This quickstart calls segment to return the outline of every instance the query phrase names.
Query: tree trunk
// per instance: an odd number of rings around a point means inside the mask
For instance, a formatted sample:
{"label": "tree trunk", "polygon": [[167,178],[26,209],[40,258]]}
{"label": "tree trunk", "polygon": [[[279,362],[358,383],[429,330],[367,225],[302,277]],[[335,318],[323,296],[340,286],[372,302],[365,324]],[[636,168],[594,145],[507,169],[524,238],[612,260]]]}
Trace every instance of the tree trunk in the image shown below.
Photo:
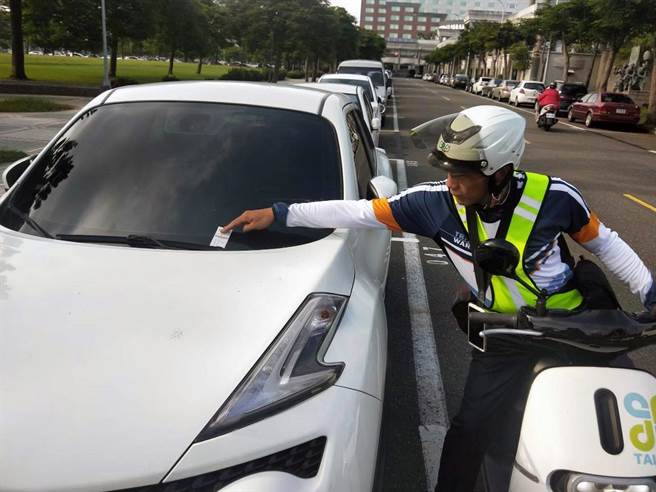
{"label": "tree trunk", "polygon": [[315,55],[315,57],[313,65],[313,71],[312,82],[316,82],[317,78],[318,69],[319,63],[319,56],[317,55]]}
{"label": "tree trunk", "polygon": [[652,123],[656,123],[656,60],[654,60],[654,56],[656,53],[656,38],[655,36],[652,46],[651,50],[652,56],[652,66],[648,106],[649,118]]}
{"label": "tree trunk", "polygon": [[587,76],[586,83],[586,88],[590,87],[590,85],[591,79],[595,64],[598,54],[598,47],[596,43],[593,48],[593,56],[591,66]]}
{"label": "tree trunk", "polygon": [[308,82],[309,80],[309,57],[306,57],[305,60],[304,73],[305,71],[305,82]]}
{"label": "tree trunk", "polygon": [[12,40],[12,62],[10,78],[21,80],[28,80],[25,71],[23,38],[22,19],[22,0],[10,0],[9,4],[10,9]]}
{"label": "tree trunk", "polygon": [[110,60],[109,75],[110,79],[115,79],[117,76],[117,68],[118,46],[119,42],[117,37],[112,37],[110,45]]}
{"label": "tree trunk", "polygon": [[614,45],[611,49],[611,56],[605,71],[604,77],[601,86],[601,90],[607,91],[608,83],[613,68],[614,62],[618,49]]}
{"label": "tree trunk", "polygon": [[167,75],[169,76],[173,76],[173,67],[176,49],[173,46],[171,49],[169,61],[168,71]]}
{"label": "tree trunk", "polygon": [[564,59],[565,59],[564,64],[562,78],[565,84],[566,82],[567,84],[569,74],[568,74],[570,63],[570,54],[568,50],[569,48],[565,40],[562,40],[562,48]]}
{"label": "tree trunk", "polygon": [[203,57],[201,56],[199,56],[199,60],[197,68],[197,72],[196,73],[200,75],[201,73],[203,62]]}

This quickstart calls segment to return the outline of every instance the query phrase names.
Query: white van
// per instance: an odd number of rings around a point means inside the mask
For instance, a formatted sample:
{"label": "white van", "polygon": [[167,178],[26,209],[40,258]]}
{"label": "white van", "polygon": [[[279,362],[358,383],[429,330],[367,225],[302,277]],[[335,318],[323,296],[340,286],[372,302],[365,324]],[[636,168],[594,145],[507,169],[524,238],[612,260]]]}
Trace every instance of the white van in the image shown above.
{"label": "white van", "polygon": [[344,73],[366,75],[371,78],[375,86],[377,95],[380,100],[380,102],[385,103],[391,90],[388,93],[386,81],[387,77],[385,72],[383,63],[381,61],[369,60],[347,60],[340,63],[337,70],[337,73]]}

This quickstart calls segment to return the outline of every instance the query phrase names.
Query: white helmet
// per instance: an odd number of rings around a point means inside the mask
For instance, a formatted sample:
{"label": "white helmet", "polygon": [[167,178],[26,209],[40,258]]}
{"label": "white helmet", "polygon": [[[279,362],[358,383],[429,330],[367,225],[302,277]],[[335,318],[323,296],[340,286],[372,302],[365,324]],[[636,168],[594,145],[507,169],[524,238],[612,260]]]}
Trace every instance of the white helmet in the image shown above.
{"label": "white helmet", "polygon": [[[476,106],[464,110],[459,113],[448,115],[429,122],[433,128],[432,132],[439,135],[436,148],[429,156],[429,162],[449,172],[458,173],[480,172],[489,177],[504,166],[512,165],[514,170],[518,169],[525,146],[524,134],[526,122],[524,118],[510,110],[499,106]],[[419,126],[410,133],[421,131]]]}

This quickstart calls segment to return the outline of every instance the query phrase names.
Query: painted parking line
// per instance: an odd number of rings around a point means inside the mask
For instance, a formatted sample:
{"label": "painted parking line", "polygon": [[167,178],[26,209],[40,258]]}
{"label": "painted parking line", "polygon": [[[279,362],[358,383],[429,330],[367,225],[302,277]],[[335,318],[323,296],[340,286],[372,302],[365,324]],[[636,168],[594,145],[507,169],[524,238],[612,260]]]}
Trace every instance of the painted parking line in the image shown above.
{"label": "painted parking line", "polygon": [[398,116],[396,104],[396,97],[395,95],[394,88],[392,85],[392,98],[393,106],[392,104],[393,110],[393,116],[394,130],[395,132],[399,132],[398,120]]}
{"label": "painted parking line", "polygon": [[[406,274],[406,283],[411,327],[420,423],[419,429],[426,476],[427,492],[433,492],[436,483],[442,446],[448,426],[448,417],[444,390],[436,347],[433,327],[418,241],[414,234],[403,233],[403,245]],[[396,159],[397,179],[399,191],[407,189],[407,180],[405,162],[401,159]]]}
{"label": "painted parking line", "polygon": [[392,236],[391,241],[400,242],[410,242],[417,243],[420,241],[415,237],[416,238],[408,237],[393,237]]}
{"label": "painted parking line", "polygon": [[625,197],[654,212],[656,212],[656,206],[650,204],[630,194],[624,194]]}
{"label": "painted parking line", "polygon": [[656,150],[649,150],[650,153],[652,153],[656,154]]}
{"label": "painted parking line", "polygon": [[451,99],[445,96],[443,96],[441,97],[447,101],[451,101]]}

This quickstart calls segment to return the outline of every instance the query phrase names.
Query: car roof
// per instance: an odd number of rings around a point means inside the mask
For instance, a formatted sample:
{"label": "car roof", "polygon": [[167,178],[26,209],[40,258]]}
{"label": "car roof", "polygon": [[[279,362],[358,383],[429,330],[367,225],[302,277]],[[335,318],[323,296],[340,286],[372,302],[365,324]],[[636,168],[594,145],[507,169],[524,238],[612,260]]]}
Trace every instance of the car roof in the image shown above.
{"label": "car roof", "polygon": [[259,82],[203,81],[190,81],[186,82],[173,82],[125,86],[110,91],[101,103],[105,104],[125,102],[161,101],[208,102],[220,103],[239,104],[285,109],[319,114],[328,95],[325,91],[313,91],[289,85],[263,83]]}
{"label": "car roof", "polygon": [[346,79],[359,80],[363,80],[371,82],[371,78],[366,75],[355,74],[341,73],[336,74],[326,74],[321,77],[321,79]]}
{"label": "car roof", "polygon": [[351,67],[355,67],[359,66],[366,67],[384,68],[382,61],[368,60],[355,59],[353,60],[347,60],[340,63],[339,66]]}
{"label": "car roof", "polygon": [[522,83],[535,83],[544,85],[545,84],[541,81],[529,80],[523,80],[519,82]]}
{"label": "car roof", "polygon": [[361,87],[352,85],[344,84],[323,84],[319,82],[313,83],[302,83],[296,85],[299,87],[322,90],[323,91],[340,93],[347,94],[358,94],[357,90],[364,91]]}

